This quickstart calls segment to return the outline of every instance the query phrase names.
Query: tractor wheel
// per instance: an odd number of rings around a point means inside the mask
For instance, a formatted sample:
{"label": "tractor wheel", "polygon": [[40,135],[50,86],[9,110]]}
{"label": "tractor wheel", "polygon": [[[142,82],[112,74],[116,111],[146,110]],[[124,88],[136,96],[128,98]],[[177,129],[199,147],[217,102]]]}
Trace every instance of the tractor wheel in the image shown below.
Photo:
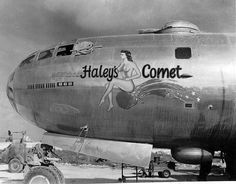
{"label": "tractor wheel", "polygon": [[165,178],[169,178],[171,174],[169,170],[165,170],[163,171],[162,172],[162,177]]}
{"label": "tractor wheel", "polygon": [[54,173],[55,171],[58,175],[60,182],[60,184],[65,184],[65,181],[63,173],[55,166],[53,165],[48,166],[53,170],[54,170]]}
{"label": "tractor wheel", "polygon": [[23,169],[23,165],[19,159],[18,158],[14,158],[10,160],[8,164],[9,170],[11,173],[18,173],[22,171]]}
{"label": "tractor wheel", "polygon": [[48,167],[44,166],[35,166],[37,167],[33,167],[25,176],[24,181],[25,184],[39,184],[37,183],[44,184],[60,184],[60,180],[58,174],[52,169]]}

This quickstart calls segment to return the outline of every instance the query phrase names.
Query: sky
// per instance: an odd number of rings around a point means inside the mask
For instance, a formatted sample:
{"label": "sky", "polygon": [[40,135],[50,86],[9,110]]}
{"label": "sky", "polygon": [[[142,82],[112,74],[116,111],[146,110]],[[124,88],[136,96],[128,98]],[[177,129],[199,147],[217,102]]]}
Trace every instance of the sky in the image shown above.
{"label": "sky", "polygon": [[236,33],[236,0],[32,0],[1,0],[0,3],[0,100],[0,138],[6,136],[8,129],[20,131],[21,130],[27,130],[27,133],[35,139],[39,139],[43,131],[30,125],[17,114],[13,110],[8,101],[5,92],[6,81],[9,75],[21,61],[34,51],[45,48],[53,44],[66,40],[77,38],[108,35],[131,34],[136,34],[138,29],[151,28],[160,28],[166,23],[175,20],[183,20],[191,22],[197,25],[203,32],[210,32],[223,33],[225,32]]}

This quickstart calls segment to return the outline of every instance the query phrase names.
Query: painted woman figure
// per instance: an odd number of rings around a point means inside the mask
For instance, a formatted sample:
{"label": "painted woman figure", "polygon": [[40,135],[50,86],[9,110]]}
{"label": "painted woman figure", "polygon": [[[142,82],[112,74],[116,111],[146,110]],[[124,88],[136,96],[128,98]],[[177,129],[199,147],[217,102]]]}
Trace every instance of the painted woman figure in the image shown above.
{"label": "painted woman figure", "polygon": [[135,86],[133,80],[139,78],[141,75],[140,71],[136,64],[133,60],[131,54],[131,52],[127,50],[121,50],[120,54],[121,56],[122,61],[118,67],[117,69],[121,78],[113,78],[111,82],[110,81],[106,87],[106,90],[101,100],[99,105],[102,105],[100,104],[104,103],[106,97],[108,96],[109,104],[108,112],[109,111],[113,108],[112,93],[112,91],[115,86],[126,92],[131,92],[134,90]]}

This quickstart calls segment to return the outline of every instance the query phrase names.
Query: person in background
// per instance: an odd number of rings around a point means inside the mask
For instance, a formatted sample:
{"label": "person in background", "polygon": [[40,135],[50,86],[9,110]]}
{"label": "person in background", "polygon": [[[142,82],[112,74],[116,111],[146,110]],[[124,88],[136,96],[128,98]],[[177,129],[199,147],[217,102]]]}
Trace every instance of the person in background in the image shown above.
{"label": "person in background", "polygon": [[10,130],[8,130],[8,139],[7,137],[6,142],[13,142],[13,136]]}
{"label": "person in background", "polygon": [[154,174],[154,162],[152,159],[149,164],[149,170],[148,168],[149,177],[152,177]]}

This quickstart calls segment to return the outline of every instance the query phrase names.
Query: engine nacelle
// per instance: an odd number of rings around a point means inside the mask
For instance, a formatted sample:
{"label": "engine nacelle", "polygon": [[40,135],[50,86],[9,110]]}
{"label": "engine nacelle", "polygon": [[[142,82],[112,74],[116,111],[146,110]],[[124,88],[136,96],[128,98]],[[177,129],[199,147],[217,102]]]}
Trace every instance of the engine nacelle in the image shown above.
{"label": "engine nacelle", "polygon": [[178,147],[180,148],[175,148],[171,150],[172,157],[179,162],[187,164],[199,164],[204,162],[208,162],[212,161],[213,157],[212,153],[206,150],[204,150],[200,148],[193,148],[187,147],[189,148],[183,147]]}

